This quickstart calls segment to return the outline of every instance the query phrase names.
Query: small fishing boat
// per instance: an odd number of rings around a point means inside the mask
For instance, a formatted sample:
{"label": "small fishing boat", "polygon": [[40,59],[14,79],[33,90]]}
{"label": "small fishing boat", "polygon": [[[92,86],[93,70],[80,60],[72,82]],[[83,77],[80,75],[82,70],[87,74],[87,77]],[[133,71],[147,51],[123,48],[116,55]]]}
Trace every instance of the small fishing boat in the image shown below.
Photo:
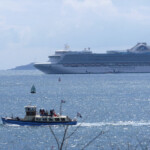
{"label": "small fishing boat", "polygon": [[4,124],[8,124],[23,125],[21,126],[27,125],[32,126],[49,125],[76,125],[77,123],[76,119],[71,119],[67,116],[60,115],[56,114],[54,110],[50,110],[50,112],[43,110],[45,109],[40,109],[39,113],[36,112],[36,106],[25,106],[25,110],[26,114],[24,118],[16,117],[3,117],[1,118],[3,123]]}

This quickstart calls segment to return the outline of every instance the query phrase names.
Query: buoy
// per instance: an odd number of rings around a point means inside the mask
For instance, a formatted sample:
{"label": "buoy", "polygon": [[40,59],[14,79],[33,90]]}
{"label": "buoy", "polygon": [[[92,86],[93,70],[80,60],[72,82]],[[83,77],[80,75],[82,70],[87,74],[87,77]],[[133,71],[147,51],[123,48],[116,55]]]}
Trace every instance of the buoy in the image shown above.
{"label": "buoy", "polygon": [[36,93],[36,89],[34,85],[31,87],[31,92],[32,94]]}

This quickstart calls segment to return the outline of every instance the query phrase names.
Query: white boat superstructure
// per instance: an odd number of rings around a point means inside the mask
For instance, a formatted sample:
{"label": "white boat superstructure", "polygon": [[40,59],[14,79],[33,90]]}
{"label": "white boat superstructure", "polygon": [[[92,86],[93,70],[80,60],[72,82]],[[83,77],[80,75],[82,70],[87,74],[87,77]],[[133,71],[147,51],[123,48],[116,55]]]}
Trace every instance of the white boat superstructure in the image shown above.
{"label": "white boat superstructure", "polygon": [[114,50],[108,51],[109,52],[103,54],[93,53],[89,50],[91,49],[89,47],[88,50],[79,51],[61,50],[57,50],[53,56],[49,56],[49,60],[48,62],[40,63],[35,63],[34,66],[38,69],[45,73],[50,74],[84,74],[115,73],[146,73],[150,72],[150,46],[149,46],[145,43],[138,43],[137,45],[132,48],[125,51],[118,51]]}

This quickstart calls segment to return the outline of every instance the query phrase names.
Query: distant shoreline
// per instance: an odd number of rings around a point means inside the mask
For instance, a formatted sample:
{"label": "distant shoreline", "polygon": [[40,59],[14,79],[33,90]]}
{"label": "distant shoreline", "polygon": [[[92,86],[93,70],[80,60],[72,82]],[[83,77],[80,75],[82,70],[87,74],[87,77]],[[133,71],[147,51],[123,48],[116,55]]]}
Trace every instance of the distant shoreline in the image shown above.
{"label": "distant shoreline", "polygon": [[38,70],[34,67],[34,63],[30,63],[30,64],[18,66],[14,68],[10,69],[7,70]]}

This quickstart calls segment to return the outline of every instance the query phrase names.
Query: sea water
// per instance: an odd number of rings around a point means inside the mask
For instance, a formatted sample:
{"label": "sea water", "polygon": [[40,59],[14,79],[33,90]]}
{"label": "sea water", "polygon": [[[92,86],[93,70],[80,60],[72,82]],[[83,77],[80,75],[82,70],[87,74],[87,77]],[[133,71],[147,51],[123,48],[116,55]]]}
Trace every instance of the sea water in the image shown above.
{"label": "sea water", "polygon": [[[81,114],[83,118],[77,118],[80,126],[76,132],[67,141],[67,150],[77,150],[81,149],[90,141],[100,133],[103,133],[97,138],[86,148],[87,150],[110,149],[150,149],[150,73],[140,74],[118,74],[120,73],[112,74],[88,74],[84,75],[80,74],[64,75],[47,75],[37,71],[0,71],[0,117],[11,116],[15,116],[24,117],[25,113],[24,106],[31,105],[35,105],[38,109],[43,108],[48,110],[55,109],[56,113],[60,113],[60,103],[62,99],[67,102],[62,104],[62,113],[71,117],[72,118],[77,117],[77,111]],[[48,150],[57,150],[57,144],[48,126],[33,127],[27,126],[7,125],[3,125],[1,120],[0,123],[0,150],[42,150],[40,149]],[[64,126],[54,126],[55,127],[51,127],[60,141],[64,132]],[[31,95],[30,90],[33,84],[35,85],[37,93]],[[73,126],[69,128],[67,133],[68,135],[77,128]]]}

